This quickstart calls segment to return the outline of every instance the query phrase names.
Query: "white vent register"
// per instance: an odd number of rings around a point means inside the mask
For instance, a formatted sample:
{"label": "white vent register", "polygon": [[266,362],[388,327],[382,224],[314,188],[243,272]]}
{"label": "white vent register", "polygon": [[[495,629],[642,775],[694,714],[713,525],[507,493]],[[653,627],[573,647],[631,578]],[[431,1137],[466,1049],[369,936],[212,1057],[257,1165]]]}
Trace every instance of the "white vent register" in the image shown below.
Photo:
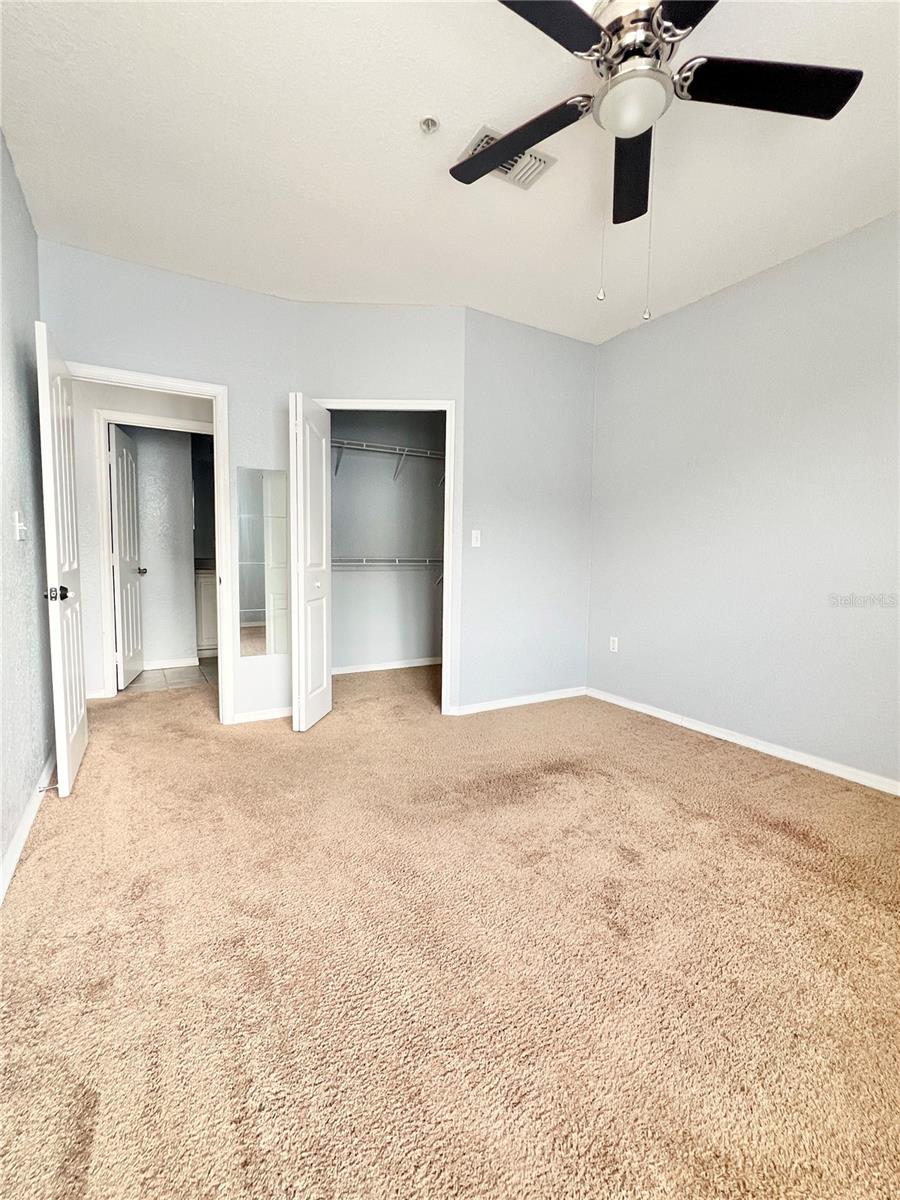
{"label": "white vent register", "polygon": [[[504,162],[489,174],[502,178],[521,189],[529,189],[557,160],[546,154],[532,149]],[[501,135],[487,126],[483,126],[469,143],[460,159],[462,161],[497,141]]]}

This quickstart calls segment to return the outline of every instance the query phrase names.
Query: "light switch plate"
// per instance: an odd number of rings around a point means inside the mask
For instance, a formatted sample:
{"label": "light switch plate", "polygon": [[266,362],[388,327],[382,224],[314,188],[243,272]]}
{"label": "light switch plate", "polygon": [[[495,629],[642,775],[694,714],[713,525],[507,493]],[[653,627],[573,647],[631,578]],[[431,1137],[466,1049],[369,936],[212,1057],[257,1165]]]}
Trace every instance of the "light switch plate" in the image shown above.
{"label": "light switch plate", "polygon": [[611,636],[609,639],[609,648],[610,652],[618,652],[618,638]]}
{"label": "light switch plate", "polygon": [[471,545],[476,548],[481,546],[481,531],[472,529],[471,538]]}

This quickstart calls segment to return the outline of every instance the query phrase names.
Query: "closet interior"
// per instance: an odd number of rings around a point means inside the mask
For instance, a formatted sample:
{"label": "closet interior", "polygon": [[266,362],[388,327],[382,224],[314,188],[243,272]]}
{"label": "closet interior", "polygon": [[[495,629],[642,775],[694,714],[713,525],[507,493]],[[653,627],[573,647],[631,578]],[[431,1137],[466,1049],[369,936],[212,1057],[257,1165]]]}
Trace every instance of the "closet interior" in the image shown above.
{"label": "closet interior", "polygon": [[336,674],[439,664],[441,659],[444,515],[445,420],[444,412],[342,411],[332,413],[332,543],[333,669]]}

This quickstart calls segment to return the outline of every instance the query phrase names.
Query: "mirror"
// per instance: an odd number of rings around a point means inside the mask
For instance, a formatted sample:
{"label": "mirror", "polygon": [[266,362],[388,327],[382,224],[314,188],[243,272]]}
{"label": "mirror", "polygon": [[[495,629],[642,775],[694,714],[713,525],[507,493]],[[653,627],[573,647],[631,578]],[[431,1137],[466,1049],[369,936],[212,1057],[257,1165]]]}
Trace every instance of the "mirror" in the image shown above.
{"label": "mirror", "polygon": [[239,533],[239,611],[241,656],[287,654],[289,650],[289,540],[286,472],[282,470],[261,470],[237,467]]}

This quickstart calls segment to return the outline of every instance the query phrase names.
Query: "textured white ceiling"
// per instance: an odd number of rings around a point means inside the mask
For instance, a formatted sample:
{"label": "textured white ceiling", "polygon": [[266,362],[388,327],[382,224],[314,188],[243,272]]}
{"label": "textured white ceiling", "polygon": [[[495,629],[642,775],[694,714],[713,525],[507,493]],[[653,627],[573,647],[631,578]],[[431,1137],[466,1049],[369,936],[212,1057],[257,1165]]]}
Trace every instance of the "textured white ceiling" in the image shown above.
{"label": "textured white ceiling", "polygon": [[[466,188],[446,173],[482,122],[504,131],[573,93],[591,89],[592,72],[493,0],[469,3],[3,3],[3,125],[40,236],[122,258],[297,299],[466,305],[597,343],[640,322],[646,268],[647,218],[607,230],[604,304],[598,304],[601,216],[609,202],[612,140],[588,119],[542,144],[560,161],[528,192],[491,178]],[[700,52],[860,67],[866,75],[849,107],[831,123],[675,101],[657,127],[653,224],[653,313],[672,310],[896,209],[898,180],[897,3],[764,3],[724,0],[680,51],[679,60]],[[424,113],[440,118],[440,132],[426,138],[417,124]]]}

